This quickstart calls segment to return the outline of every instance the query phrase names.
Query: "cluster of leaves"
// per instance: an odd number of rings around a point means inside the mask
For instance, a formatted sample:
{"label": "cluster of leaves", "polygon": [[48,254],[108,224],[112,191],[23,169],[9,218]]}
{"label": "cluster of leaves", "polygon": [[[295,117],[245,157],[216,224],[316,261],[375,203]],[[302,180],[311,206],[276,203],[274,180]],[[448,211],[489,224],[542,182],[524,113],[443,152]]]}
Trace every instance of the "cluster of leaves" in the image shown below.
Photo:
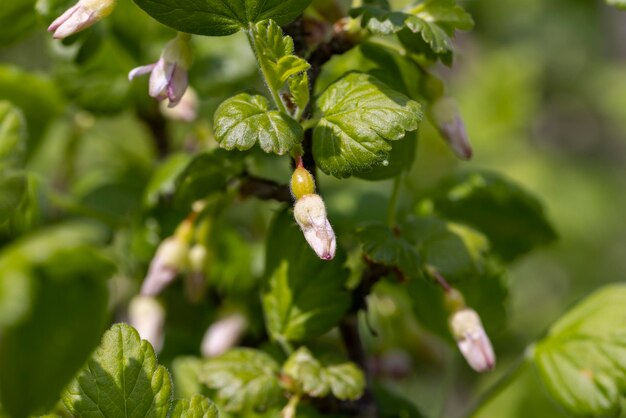
{"label": "cluster of leaves", "polygon": [[[289,169],[277,168],[284,159],[263,154],[306,156],[324,173],[339,179],[354,177],[371,181],[394,179],[399,186],[414,161],[419,128],[444,90],[429,67],[438,62],[452,64],[454,33],[474,26],[470,15],[453,0],[423,0],[402,10],[392,9],[387,1],[365,1],[361,7],[340,11],[341,22],[324,19],[328,2],[305,0],[207,0],[202,2],[173,0],[134,0],[141,9],[167,27],[191,34],[222,37],[224,47],[200,51],[191,77],[200,93],[220,98],[201,116],[212,119],[211,136],[201,121],[192,134],[180,124],[167,125],[158,109],[125,81],[125,72],[150,54],[141,46],[151,39],[163,40],[170,34],[128,2],[120,2],[107,28],[96,27],[68,40],[53,78],[0,66],[0,243],[0,330],[0,415],[20,417],[49,412],[77,416],[218,417],[229,417],[292,416],[299,401],[298,417],[317,417],[324,408],[345,417],[350,414],[338,406],[360,398],[366,391],[365,365],[335,330],[355,319],[356,311],[364,306],[362,291],[374,292],[361,270],[375,268],[382,283],[407,292],[413,314],[422,326],[450,341],[443,293],[432,278],[434,271],[463,293],[468,304],[478,310],[488,331],[496,333],[505,326],[508,285],[505,276],[507,265],[557,237],[538,200],[512,181],[491,172],[471,171],[450,177],[424,196],[408,216],[395,221],[395,200],[391,200],[392,223],[368,223],[357,231],[355,244],[346,233],[332,262],[321,261],[308,246],[287,207],[276,210],[270,228],[260,206],[239,214],[241,196],[276,197],[280,184],[250,175],[254,170],[286,181]],[[527,357],[554,398],[573,414],[599,416],[616,413],[624,396],[624,288],[615,285],[598,292],[561,319]],[[163,296],[167,310],[166,342],[161,355],[173,374],[157,362],[153,347],[128,325],[116,324],[101,336],[112,314],[121,319],[158,241],[169,234],[197,200],[203,200],[201,241],[208,249],[210,262],[203,271],[213,287],[197,306],[183,299],[180,286],[169,289]],[[205,328],[233,306],[247,314],[251,329],[243,347],[209,359],[193,358]],[[15,42],[68,6],[62,1],[17,0],[0,12],[0,43]],[[285,35],[282,28],[297,19],[313,21],[328,31],[324,35],[351,45],[331,61],[313,62],[317,45]],[[383,389],[375,392],[382,416],[421,416]],[[253,84],[259,69],[268,94],[240,92]],[[107,281],[114,275],[129,278],[117,296]],[[194,146],[162,138],[171,134],[195,136]],[[239,56],[238,32],[246,36],[252,54]],[[265,253],[264,269],[255,267],[259,258],[251,241],[257,239]],[[165,157],[155,167],[151,138]]]}

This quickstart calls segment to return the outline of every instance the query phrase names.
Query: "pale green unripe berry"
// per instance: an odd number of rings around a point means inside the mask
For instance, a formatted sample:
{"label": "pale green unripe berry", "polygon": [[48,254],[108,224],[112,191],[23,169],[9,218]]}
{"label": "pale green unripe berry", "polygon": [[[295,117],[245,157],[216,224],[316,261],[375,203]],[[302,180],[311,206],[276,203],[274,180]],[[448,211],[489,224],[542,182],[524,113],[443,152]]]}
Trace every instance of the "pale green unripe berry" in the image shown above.
{"label": "pale green unripe berry", "polygon": [[299,166],[294,171],[292,175],[290,184],[292,196],[297,200],[306,195],[313,194],[315,193],[315,182],[310,172],[303,167]]}

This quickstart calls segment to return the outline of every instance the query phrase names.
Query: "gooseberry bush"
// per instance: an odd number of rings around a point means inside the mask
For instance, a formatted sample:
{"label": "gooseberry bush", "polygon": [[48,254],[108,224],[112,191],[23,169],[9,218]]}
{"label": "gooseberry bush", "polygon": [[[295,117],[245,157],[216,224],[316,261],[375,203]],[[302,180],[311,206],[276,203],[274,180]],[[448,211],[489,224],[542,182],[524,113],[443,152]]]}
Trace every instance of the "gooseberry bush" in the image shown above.
{"label": "gooseberry bush", "polygon": [[[0,71],[0,416],[123,417],[432,417],[403,385],[408,375],[491,373],[490,388],[463,408],[482,418],[510,382],[544,392],[546,416],[616,416],[626,393],[626,288],[617,284],[599,290],[568,311],[511,366],[497,367],[498,337],[506,327],[509,265],[557,238],[540,201],[532,193],[498,173],[476,170],[469,164],[423,191],[410,188],[422,130],[435,132],[460,160],[469,160],[473,153],[458,106],[446,92],[441,67],[454,64],[456,32],[472,30],[474,20],[456,0],[387,1],[291,0],[93,0],[13,0],[0,11],[0,42],[15,43],[48,24],[52,36],[25,51],[35,61],[46,51],[47,75],[3,64]],[[435,347],[422,363],[410,361],[417,350],[426,351],[433,340]]]}

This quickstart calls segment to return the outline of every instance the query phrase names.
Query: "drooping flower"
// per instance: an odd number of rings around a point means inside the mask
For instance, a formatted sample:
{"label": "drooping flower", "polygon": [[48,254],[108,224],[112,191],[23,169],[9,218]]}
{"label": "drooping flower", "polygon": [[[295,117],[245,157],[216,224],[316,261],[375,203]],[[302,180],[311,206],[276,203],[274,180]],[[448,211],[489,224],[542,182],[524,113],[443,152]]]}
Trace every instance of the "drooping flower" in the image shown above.
{"label": "drooping flower", "polygon": [[223,318],[215,322],[209,327],[205,333],[201,343],[201,352],[204,357],[214,357],[224,353],[238,343],[247,325],[247,321],[243,315],[236,313]]}
{"label": "drooping flower", "polygon": [[485,331],[478,314],[473,310],[469,308],[463,308],[453,313],[450,318],[449,323],[451,332],[456,341],[461,352],[470,366],[477,372],[483,372],[491,370],[495,367],[495,355],[490,341]]}
{"label": "drooping flower", "polygon": [[92,25],[103,18],[109,15],[113,10],[117,0],[81,0],[52,22],[48,28],[48,32],[53,32],[54,39],[62,39],[81,31]]}
{"label": "drooping flower", "polygon": [[303,196],[297,200],[294,206],[294,217],[303,232],[304,236],[310,246],[321,259],[326,260],[330,260],[334,258],[336,247],[336,240],[334,232],[328,220],[325,206],[321,197],[316,194],[309,194]]}
{"label": "drooping flower", "polygon": [[432,103],[431,112],[436,126],[444,139],[459,159],[469,160],[472,156],[473,152],[464,123],[456,103],[452,98],[446,97],[441,97]]}
{"label": "drooping flower", "polygon": [[175,279],[181,269],[187,265],[189,249],[189,243],[192,232],[192,226],[190,221],[185,220],[178,227],[176,233],[172,236],[167,238],[161,242],[151,262],[145,279],[141,289],[141,295],[153,296],[158,294],[170,283]]}
{"label": "drooping flower", "polygon": [[163,307],[154,297],[148,296],[136,296],[130,302],[128,310],[128,316],[129,324],[137,330],[141,338],[146,340],[151,343],[156,352],[159,352],[163,345],[164,337],[163,328],[165,320],[165,311]]}
{"label": "drooping flower", "polygon": [[138,67],[129,72],[129,80],[133,80],[137,76],[151,73],[149,84],[149,95],[159,101],[169,99],[168,107],[174,107],[180,102],[188,86],[188,69],[191,64],[192,59],[192,55],[190,43],[191,35],[184,33],[179,33],[176,38],[170,41],[166,44],[158,61],[152,64]]}

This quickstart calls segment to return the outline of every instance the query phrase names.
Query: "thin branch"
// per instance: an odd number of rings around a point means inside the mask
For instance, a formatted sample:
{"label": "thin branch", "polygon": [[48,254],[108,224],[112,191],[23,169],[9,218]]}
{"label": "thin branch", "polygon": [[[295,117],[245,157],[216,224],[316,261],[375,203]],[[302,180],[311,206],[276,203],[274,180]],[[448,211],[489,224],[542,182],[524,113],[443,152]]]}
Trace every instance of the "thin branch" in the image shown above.
{"label": "thin branch", "polygon": [[254,197],[263,200],[273,200],[290,203],[293,201],[288,185],[278,183],[272,180],[265,179],[249,175],[247,175],[241,179],[241,183],[239,187],[239,193],[243,198]]}

